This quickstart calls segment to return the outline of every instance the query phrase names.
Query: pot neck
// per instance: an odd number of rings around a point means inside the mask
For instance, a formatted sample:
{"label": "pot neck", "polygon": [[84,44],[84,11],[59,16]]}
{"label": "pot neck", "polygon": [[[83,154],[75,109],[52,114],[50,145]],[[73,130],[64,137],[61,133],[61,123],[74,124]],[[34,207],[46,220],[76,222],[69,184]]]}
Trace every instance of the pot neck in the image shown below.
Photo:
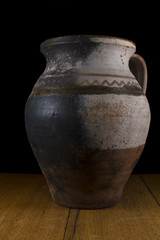
{"label": "pot neck", "polygon": [[68,36],[56,38],[51,39],[47,40],[41,44],[41,51],[45,56],[47,61],[47,65],[45,71],[48,74],[53,74],[73,72],[86,73],[107,74],[105,73],[116,75],[122,75],[133,76],[129,68],[129,60],[132,55],[135,51],[136,47],[134,43],[128,40],[114,37],[112,37],[80,35],[81,36]]}

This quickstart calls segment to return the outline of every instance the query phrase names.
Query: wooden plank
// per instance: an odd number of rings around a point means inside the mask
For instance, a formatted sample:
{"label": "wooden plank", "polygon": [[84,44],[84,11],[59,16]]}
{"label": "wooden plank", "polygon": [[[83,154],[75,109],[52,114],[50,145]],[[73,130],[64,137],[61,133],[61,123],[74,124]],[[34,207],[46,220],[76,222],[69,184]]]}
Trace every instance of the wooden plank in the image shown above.
{"label": "wooden plank", "polygon": [[156,200],[160,207],[160,174],[142,174],[140,175],[145,184],[146,184],[153,195],[153,196]]}
{"label": "wooden plank", "polygon": [[75,232],[73,240],[92,240],[97,239],[106,240],[131,240],[135,239],[138,240],[160,240],[160,209],[159,207],[146,187],[139,176],[133,174],[125,187],[123,195],[121,200],[119,204],[113,208],[100,210],[80,210],[79,216],[77,220]]}
{"label": "wooden plank", "polygon": [[0,174],[0,240],[38,240],[51,240],[55,239],[61,240],[64,238],[64,234],[68,217],[68,209],[60,206],[54,203],[49,192],[48,187],[44,178],[40,173],[40,175],[16,174]]}
{"label": "wooden plank", "polygon": [[[0,240],[35,240],[39,239],[52,240],[87,240],[102,239],[112,240],[116,239],[121,240],[127,240],[132,239],[141,240],[160,239],[160,210],[159,206],[146,186],[148,184],[157,197],[158,191],[156,187],[155,188],[156,177],[154,181],[148,178],[143,178],[143,175],[132,175],[126,186],[121,200],[119,204],[113,208],[98,210],[80,210],[64,208],[54,203],[50,195],[47,184],[42,175],[12,174],[0,174]],[[147,182],[146,179],[150,182],[150,186]]]}

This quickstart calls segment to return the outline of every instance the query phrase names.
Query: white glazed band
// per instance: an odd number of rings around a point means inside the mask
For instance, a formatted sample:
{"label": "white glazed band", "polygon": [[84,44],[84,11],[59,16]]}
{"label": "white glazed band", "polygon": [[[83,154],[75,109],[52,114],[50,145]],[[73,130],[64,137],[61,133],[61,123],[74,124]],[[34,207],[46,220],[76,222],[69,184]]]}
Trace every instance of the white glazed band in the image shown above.
{"label": "white glazed band", "polygon": [[150,111],[146,97],[142,95],[140,96],[124,95],[108,94],[106,95],[84,95],[82,96],[84,104],[84,126],[88,134],[87,136],[89,140],[91,148],[108,149],[123,149],[137,147],[146,143],[146,133],[148,133],[149,127]]}

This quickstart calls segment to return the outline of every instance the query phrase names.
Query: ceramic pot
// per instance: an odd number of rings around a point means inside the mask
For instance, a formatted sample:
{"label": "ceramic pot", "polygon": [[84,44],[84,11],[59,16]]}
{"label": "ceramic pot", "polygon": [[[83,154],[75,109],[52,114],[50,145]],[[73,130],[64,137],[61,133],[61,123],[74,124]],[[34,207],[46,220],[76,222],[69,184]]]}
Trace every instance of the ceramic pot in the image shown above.
{"label": "ceramic pot", "polygon": [[55,38],[47,40],[41,44],[41,52],[45,55],[47,62],[46,68],[34,86],[26,104],[25,113],[25,119],[28,138],[39,165],[47,181],[52,196],[56,203],[73,208],[94,209],[114,206],[120,199],[124,186],[128,179],[144,148],[150,124],[150,111],[148,102],[145,95],[147,83],[147,70],[145,62],[139,55],[135,54],[136,48],[135,44],[128,40],[119,38],[103,36],[67,36]]}

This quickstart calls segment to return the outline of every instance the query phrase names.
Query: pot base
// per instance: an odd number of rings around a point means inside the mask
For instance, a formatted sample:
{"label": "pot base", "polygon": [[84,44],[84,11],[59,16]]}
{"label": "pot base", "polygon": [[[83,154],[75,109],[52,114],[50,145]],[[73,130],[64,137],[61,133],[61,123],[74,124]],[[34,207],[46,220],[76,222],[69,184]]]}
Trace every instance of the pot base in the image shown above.
{"label": "pot base", "polygon": [[143,150],[144,146],[143,144],[138,147],[128,149],[100,150],[90,150],[82,152],[78,152],[77,155],[71,154],[61,156],[61,161],[55,161],[56,156],[52,157],[52,156],[49,157],[50,161],[48,163],[42,157],[47,154],[42,154],[42,151],[35,151],[36,155],[44,175],[46,179],[52,196],[55,202],[59,204],[70,208],[87,209],[96,209],[107,208],[112,207],[118,203],[120,199],[125,185],[129,177]]}
{"label": "pot base", "polygon": [[60,194],[59,193],[54,191],[54,196],[53,196],[51,188],[49,187],[52,197],[56,204],[60,205],[64,207],[75,209],[90,210],[102,209],[107,208],[111,208],[118,204],[118,203],[120,200],[122,194],[122,190],[120,195],[114,199],[110,199],[110,201],[106,195],[106,199],[98,199],[98,196],[96,201],[94,201],[95,195],[93,198],[88,201],[83,199],[77,199],[77,201],[75,201],[75,200],[71,202],[70,199],[65,198],[63,199],[56,196]]}

